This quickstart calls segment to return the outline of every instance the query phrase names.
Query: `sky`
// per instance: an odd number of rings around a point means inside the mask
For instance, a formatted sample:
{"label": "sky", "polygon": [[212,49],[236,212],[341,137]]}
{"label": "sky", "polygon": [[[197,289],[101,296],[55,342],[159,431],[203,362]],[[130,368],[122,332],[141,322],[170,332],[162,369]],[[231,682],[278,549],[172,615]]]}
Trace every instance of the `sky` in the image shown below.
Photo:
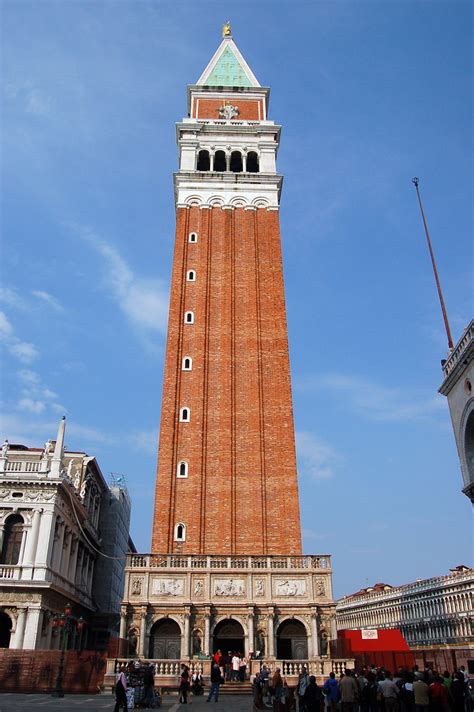
{"label": "sky", "polygon": [[469,500],[461,493],[462,480],[446,399],[438,393],[447,345],[412,177],[418,176],[455,342],[472,317],[472,6],[464,1],[297,2],[284,0],[241,2],[84,1],[2,1],[2,173],[0,331],[2,363],[0,436],[36,448],[55,438],[60,417],[67,416],[66,446],[96,456],[106,479],[113,472],[125,475],[133,504],[131,534],[139,551],[149,552],[175,217],[171,174],[178,168],[174,124],[186,115],[186,85],[196,81],[220,43],[221,24],[230,18],[234,40],[261,84],[271,87],[270,118],[283,126],[277,170],[285,176],[280,210],[304,553],[332,554],[334,593],[338,597],[380,580],[394,585],[448,573],[450,566],[472,563],[472,526]]}

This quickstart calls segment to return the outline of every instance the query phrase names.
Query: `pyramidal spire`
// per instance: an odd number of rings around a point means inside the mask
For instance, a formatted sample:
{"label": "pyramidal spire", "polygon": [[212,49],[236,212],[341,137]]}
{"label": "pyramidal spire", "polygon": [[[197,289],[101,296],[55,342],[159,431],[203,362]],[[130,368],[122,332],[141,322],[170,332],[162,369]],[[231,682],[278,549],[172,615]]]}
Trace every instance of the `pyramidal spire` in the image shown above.
{"label": "pyramidal spire", "polygon": [[222,33],[223,39],[215,54],[198,80],[196,85],[231,87],[257,87],[261,86],[237,47],[232,37],[230,23],[228,22],[224,24]]}

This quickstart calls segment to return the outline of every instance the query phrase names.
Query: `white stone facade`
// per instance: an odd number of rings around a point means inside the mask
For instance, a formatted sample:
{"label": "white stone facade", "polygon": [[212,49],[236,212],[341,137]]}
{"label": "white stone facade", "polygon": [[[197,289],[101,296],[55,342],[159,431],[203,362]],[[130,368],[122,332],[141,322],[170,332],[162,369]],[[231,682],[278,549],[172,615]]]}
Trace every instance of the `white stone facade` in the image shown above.
{"label": "white stone facade", "polygon": [[[4,443],[1,451],[0,466],[0,647],[34,649],[38,648],[49,649],[59,647],[59,636],[50,623],[54,616],[63,613],[66,603],[71,603],[75,617],[82,616],[89,624],[97,609],[94,599],[94,573],[101,544],[99,523],[102,500],[110,492],[96,460],[82,452],[64,452],[65,419],[61,423],[56,441],[48,441],[44,447],[39,449]],[[83,647],[91,633],[86,627],[80,641]]]}
{"label": "white stone facade", "polygon": [[444,380],[438,391],[447,397],[461,468],[463,480],[463,491],[474,503],[474,350],[474,319],[466,328],[459,342],[449,355],[446,361],[442,361]]}
{"label": "white stone facade", "polygon": [[339,600],[336,607],[337,630],[351,629],[390,628],[399,628],[408,644],[412,647],[420,646],[474,644],[473,614],[474,570],[459,566],[449,575],[432,578],[397,587],[378,585],[372,590],[368,589]]}

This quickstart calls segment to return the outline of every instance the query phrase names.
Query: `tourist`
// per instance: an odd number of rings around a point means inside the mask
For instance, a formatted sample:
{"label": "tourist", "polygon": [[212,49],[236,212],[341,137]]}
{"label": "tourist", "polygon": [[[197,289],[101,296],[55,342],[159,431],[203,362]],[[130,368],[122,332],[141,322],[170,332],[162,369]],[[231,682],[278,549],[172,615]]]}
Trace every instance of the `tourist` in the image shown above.
{"label": "tourist", "polygon": [[413,684],[414,686],[414,674],[405,671],[399,685],[399,697],[401,709],[401,712],[414,712],[414,708],[415,702]]}
{"label": "tourist", "polygon": [[430,684],[429,689],[430,707],[433,712],[444,712],[447,706],[447,692],[442,680],[441,676],[434,672],[434,678],[432,683]]}
{"label": "tourist", "polygon": [[190,687],[189,676],[189,667],[182,663],[181,668],[181,674],[179,690],[179,702],[187,705],[187,695],[189,691]]}
{"label": "tourist", "polygon": [[247,659],[244,654],[240,659],[239,670],[239,681],[244,682],[246,678],[247,660]]}
{"label": "tourist", "polygon": [[228,653],[222,656],[222,662],[223,674],[226,681],[230,681],[232,676],[231,672],[232,670],[232,665],[231,663],[232,659],[232,655],[231,651],[226,652]]}
{"label": "tourist", "polygon": [[232,659],[232,681],[238,681],[239,677],[240,659],[239,655],[235,652],[234,653]]}
{"label": "tourist", "polygon": [[127,697],[127,682],[125,674],[124,668],[122,667],[116,678],[115,691],[116,703],[114,708],[114,712],[118,712],[121,707],[123,708],[124,712],[128,712]]}
{"label": "tourist", "polygon": [[454,678],[451,687],[452,712],[465,712],[466,706],[468,710],[469,708],[467,705],[469,690],[468,686],[466,685],[465,678],[461,670],[454,674]]}
{"label": "tourist", "polygon": [[366,673],[365,679],[366,683],[362,689],[360,701],[360,706],[361,712],[377,712],[378,708],[377,700],[378,686],[376,680],[376,675],[371,671]]}
{"label": "tourist", "polygon": [[309,683],[306,688],[304,694],[303,698],[304,702],[304,708],[305,712],[320,712],[321,708],[321,704],[323,700],[323,696],[321,690],[317,684],[315,676],[311,675],[309,678]]}
{"label": "tourist", "polygon": [[359,699],[359,688],[357,683],[350,670],[346,669],[344,675],[339,683],[339,689],[340,691],[342,708],[343,712],[354,712],[355,706]]}
{"label": "tourist", "polygon": [[397,702],[399,694],[399,688],[393,680],[392,675],[390,671],[385,671],[385,678],[379,682],[378,687],[384,704],[385,712],[395,712],[397,706]]}
{"label": "tourist", "polygon": [[303,665],[302,671],[299,676],[296,689],[298,697],[298,704],[299,712],[306,712],[306,709],[304,699],[305,692],[309,684],[310,680],[307,667],[306,665]]}
{"label": "tourist", "polygon": [[193,695],[197,696],[202,695],[204,690],[203,677],[200,669],[196,667],[196,669],[192,676],[191,681],[191,688]]}
{"label": "tourist", "polygon": [[415,707],[415,712],[427,712],[429,705],[429,686],[426,679],[422,679],[418,677],[413,684],[414,699]]}
{"label": "tourist", "polygon": [[154,703],[154,668],[153,664],[150,664],[145,667],[143,677],[143,683],[144,687],[143,692],[143,696],[141,702],[145,707],[151,707]]}
{"label": "tourist", "polygon": [[279,712],[281,702],[284,697],[284,686],[280,668],[277,667],[272,677],[272,686],[274,701],[273,709]]}
{"label": "tourist", "polygon": [[219,688],[223,681],[220,668],[218,664],[214,661],[211,671],[211,678],[210,676],[211,685],[208,698],[207,698],[206,702],[211,702],[213,695],[215,698],[215,702],[218,703],[219,693]]}
{"label": "tourist", "polygon": [[335,673],[331,671],[329,675],[329,679],[324,683],[323,688],[323,692],[326,696],[326,701],[328,702],[328,706],[331,712],[336,712],[338,703],[340,698],[340,693],[339,684],[335,677]]}

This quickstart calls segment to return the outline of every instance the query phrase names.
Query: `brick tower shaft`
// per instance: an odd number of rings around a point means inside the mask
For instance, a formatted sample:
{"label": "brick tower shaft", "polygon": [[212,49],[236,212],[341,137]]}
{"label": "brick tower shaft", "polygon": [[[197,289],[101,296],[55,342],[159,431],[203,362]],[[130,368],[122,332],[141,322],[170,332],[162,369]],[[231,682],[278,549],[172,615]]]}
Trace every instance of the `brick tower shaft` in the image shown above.
{"label": "brick tower shaft", "polygon": [[190,116],[177,126],[181,168],[175,175],[177,221],[167,343],[152,542],[153,553],[245,555],[301,555],[301,541],[294,433],[278,209],[281,184],[275,165],[280,128],[266,118],[269,90],[261,87],[230,37],[225,38],[199,81],[188,89]]}

